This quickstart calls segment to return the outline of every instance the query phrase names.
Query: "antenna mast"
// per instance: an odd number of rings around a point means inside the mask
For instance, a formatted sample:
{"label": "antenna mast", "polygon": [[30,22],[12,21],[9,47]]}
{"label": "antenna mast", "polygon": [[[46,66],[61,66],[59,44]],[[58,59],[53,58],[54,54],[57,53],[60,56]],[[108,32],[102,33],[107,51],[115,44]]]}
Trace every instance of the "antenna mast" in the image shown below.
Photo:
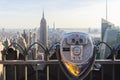
{"label": "antenna mast", "polygon": [[106,1],[106,22],[108,19],[108,5],[107,0]]}

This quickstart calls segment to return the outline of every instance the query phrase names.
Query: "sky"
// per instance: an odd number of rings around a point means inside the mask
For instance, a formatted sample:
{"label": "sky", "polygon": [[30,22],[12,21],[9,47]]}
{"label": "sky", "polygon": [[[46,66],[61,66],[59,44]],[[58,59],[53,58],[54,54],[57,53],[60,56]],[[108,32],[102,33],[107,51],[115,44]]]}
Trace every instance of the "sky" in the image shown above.
{"label": "sky", "polygon": [[[44,12],[45,18],[47,22],[47,25],[52,28],[54,23],[56,28],[100,28],[101,26],[101,18],[106,18],[106,0],[0,0],[0,28],[39,28],[40,24],[40,19],[41,21],[43,10]],[[120,0],[107,0],[108,8],[108,21],[113,23],[118,26],[120,26]]]}

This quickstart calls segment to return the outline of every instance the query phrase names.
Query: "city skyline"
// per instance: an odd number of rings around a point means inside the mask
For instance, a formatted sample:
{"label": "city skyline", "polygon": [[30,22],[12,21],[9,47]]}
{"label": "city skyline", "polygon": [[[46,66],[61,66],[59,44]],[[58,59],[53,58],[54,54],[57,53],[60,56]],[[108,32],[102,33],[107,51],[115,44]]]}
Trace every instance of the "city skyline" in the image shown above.
{"label": "city skyline", "polygon": [[[47,20],[47,25],[49,25],[49,27],[53,27],[54,22],[57,28],[78,28],[87,28],[91,27],[92,28],[100,28],[101,26],[101,18],[106,18],[106,5],[105,7],[106,1],[104,0],[91,0],[93,1],[85,0],[78,0],[74,1],[70,0],[49,0],[51,1],[43,0],[38,0],[34,1],[30,0],[29,1],[19,0],[21,1],[13,0],[1,0],[0,3],[0,28],[35,28],[39,28],[41,18],[43,17],[41,16],[44,9],[45,14],[46,22]],[[117,25],[119,26],[120,24],[119,16],[120,12],[120,10],[118,10],[120,2],[119,0],[114,1],[112,0],[108,0],[108,21],[112,22]]]}

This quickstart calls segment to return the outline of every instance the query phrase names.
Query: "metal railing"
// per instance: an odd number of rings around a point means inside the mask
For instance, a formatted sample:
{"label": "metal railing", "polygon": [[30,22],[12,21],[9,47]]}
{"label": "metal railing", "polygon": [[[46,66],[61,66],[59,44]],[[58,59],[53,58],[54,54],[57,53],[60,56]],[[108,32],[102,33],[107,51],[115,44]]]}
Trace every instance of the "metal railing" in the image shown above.
{"label": "metal railing", "polygon": [[[3,67],[4,74],[3,75],[3,80],[7,80],[6,77],[6,65],[14,65],[14,69],[15,75],[14,76],[14,80],[17,80],[17,74],[16,76],[17,70],[16,69],[16,65],[27,65],[25,64],[30,65],[31,65],[35,64],[37,68],[38,63],[39,64],[45,64],[49,66],[51,64],[57,64],[60,62],[57,60],[51,60],[47,61],[39,60],[25,60],[27,61],[23,60],[3,60],[5,61],[0,60],[0,64],[1,64],[5,65]],[[112,60],[108,59],[110,60],[95,60],[95,63],[103,64],[101,65],[101,80],[105,80],[104,77],[104,71],[105,71],[103,66],[102,65],[104,64],[111,65],[112,65],[112,70],[111,68],[112,74],[111,72],[112,76],[112,79],[110,80],[116,80],[115,77],[115,66],[116,64],[120,64],[120,60]],[[24,71],[25,75],[25,80],[29,80],[26,78],[28,73],[27,74],[26,66],[25,69],[25,73]],[[47,72],[49,72],[49,69],[47,69]],[[38,73],[35,74],[39,76]],[[36,80],[39,80],[37,77]],[[46,75],[50,75],[48,74],[46,73]],[[48,77],[47,80],[49,80]],[[35,70],[37,71],[37,69]]]}
{"label": "metal railing", "polygon": [[[47,66],[46,67],[43,73],[46,73],[44,75],[45,80],[50,80],[50,65],[58,65],[59,63],[60,62],[56,59],[50,59],[49,54],[49,49],[48,49],[44,47],[40,44],[36,42],[36,43],[33,44],[29,47],[25,49],[23,49],[20,45],[16,43],[12,43],[9,47],[2,51],[2,58],[4,59],[0,60],[0,64],[3,64],[3,79],[1,80],[40,80],[40,77],[42,76],[39,76],[42,72],[37,69],[39,65],[43,64]],[[109,69],[109,65],[111,66],[110,71],[111,73],[112,74],[108,75],[107,79],[109,77],[112,78],[108,80],[112,80],[119,80],[120,78],[118,78],[116,79],[116,72],[115,68],[116,68],[115,66],[120,64],[120,60],[119,59],[115,59],[115,55],[113,55],[113,58],[111,59],[97,59],[95,60],[95,64],[99,64],[101,66],[98,68],[93,68],[92,70],[89,75],[87,75],[91,77],[88,79],[84,79],[87,80],[96,80],[94,79],[92,78],[97,76],[96,75],[96,74],[93,73],[95,72],[91,72],[94,71],[96,71],[101,74],[97,75],[98,76],[101,78],[99,80],[106,80],[105,75],[104,75],[106,67],[105,66],[107,65]],[[14,60],[10,59],[12,60],[7,59],[7,55],[8,57],[7,52],[8,48],[9,48],[14,44],[16,44],[23,50],[24,54],[24,58],[23,60],[15,59],[17,60],[12,59]],[[43,60],[37,60],[39,59],[29,60],[28,58],[28,54],[29,56],[28,52],[31,48],[34,45],[37,44],[45,50],[45,55],[44,53],[45,59]],[[34,66],[35,68],[36,69],[32,71],[34,71],[33,74],[30,75],[36,75],[32,77],[35,79],[30,78],[32,79],[29,78],[29,72],[28,68],[31,66]],[[20,70],[19,66],[25,66],[21,68],[24,68],[22,72],[24,76],[20,76],[19,74],[21,74],[17,71],[20,71],[19,68]],[[57,74],[57,80],[62,80],[64,79],[60,79],[60,75],[61,76],[59,72],[60,71],[58,66]],[[11,72],[7,72],[13,70],[12,75],[14,76],[10,76],[11,74]],[[10,68],[11,68],[11,70],[7,69]],[[56,80],[56,79],[52,79],[55,80]],[[112,52],[114,53],[114,51]],[[99,79],[95,79],[97,80]],[[31,71],[31,68],[30,69]]]}

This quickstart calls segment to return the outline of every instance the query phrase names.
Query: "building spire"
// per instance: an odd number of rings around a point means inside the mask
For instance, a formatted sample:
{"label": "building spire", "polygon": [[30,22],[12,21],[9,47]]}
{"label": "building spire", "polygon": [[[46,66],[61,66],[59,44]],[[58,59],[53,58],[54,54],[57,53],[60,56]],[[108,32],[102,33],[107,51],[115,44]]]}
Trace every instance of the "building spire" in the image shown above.
{"label": "building spire", "polygon": [[55,21],[53,24],[53,29],[55,29]]}
{"label": "building spire", "polygon": [[43,16],[42,16],[44,19],[44,9],[43,12]]}

